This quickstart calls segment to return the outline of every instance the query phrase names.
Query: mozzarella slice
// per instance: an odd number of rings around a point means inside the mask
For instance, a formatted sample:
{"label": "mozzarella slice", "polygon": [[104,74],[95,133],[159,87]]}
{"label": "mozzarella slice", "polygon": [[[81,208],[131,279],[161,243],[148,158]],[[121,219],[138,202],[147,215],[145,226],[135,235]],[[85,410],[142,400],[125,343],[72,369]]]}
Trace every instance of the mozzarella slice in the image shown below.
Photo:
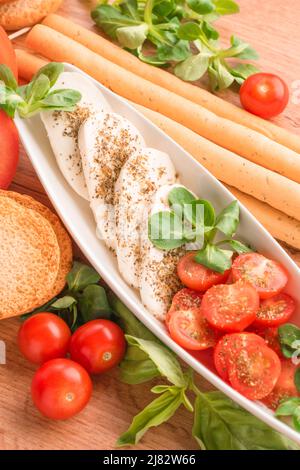
{"label": "mozzarella slice", "polygon": [[84,173],[87,185],[91,207],[97,224],[97,234],[100,239],[104,240],[109,248],[114,249],[116,244],[115,235],[114,212],[114,189],[115,183],[125,162],[133,155],[145,146],[144,140],[138,130],[128,120],[117,114],[113,113],[100,113],[87,119],[81,127],[78,136],[79,147],[82,159]]}
{"label": "mozzarella slice", "polygon": [[79,195],[88,200],[88,193],[82,169],[81,159],[78,147],[78,131],[80,126],[87,117],[92,113],[98,113],[104,110],[110,112],[110,107],[106,100],[97,87],[93,85],[90,81],[79,73],[75,72],[64,72],[59,77],[53,89],[58,89],[71,88],[80,92],[82,97],[73,112],[59,111],[45,111],[41,112],[41,118],[46,129],[51,146],[59,167],[62,173],[70,185]]}
{"label": "mozzarella slice", "polygon": [[175,169],[169,157],[166,153],[150,148],[145,148],[130,157],[124,165],[115,186],[115,196],[114,200],[115,204],[116,240],[116,251],[119,269],[122,275],[128,284],[135,288],[139,288],[139,284],[141,261],[141,233],[144,229],[144,224],[147,228],[148,208],[154,194],[160,186],[174,183],[176,179]]}
{"label": "mozzarella slice", "polygon": [[[140,293],[142,301],[147,310],[159,320],[164,321],[165,317],[174,295],[182,286],[177,275],[177,264],[180,258],[186,251],[182,248],[166,251],[156,248],[149,239],[148,232],[145,234],[141,252],[141,260],[142,258],[140,281]],[[173,185],[163,186],[156,192],[150,212],[151,215],[160,211],[170,211],[168,200],[168,193],[175,187],[182,186],[174,183]]]}

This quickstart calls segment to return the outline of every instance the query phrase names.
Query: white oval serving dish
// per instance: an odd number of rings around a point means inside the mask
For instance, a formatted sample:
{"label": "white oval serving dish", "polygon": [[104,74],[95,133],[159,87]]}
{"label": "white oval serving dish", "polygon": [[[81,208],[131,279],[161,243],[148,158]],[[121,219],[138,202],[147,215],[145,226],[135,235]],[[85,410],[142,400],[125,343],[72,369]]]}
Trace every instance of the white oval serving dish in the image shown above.
{"label": "white oval serving dish", "polygon": [[[284,423],[275,418],[272,412],[259,403],[250,401],[234,390],[211,370],[174,342],[168,334],[163,324],[151,316],[142,305],[138,293],[128,286],[119,273],[115,257],[96,236],[96,225],[88,203],[74,192],[61,174],[52,151],[43,125],[39,115],[27,120],[15,119],[23,145],[50,199],[73,238],[91,263],[111,288],[139,319],[158,337],[198,373],[240,405],[278,431],[300,444],[300,434]],[[202,198],[209,199],[218,211],[236,198],[199,163],[176,143],[131,106],[126,100],[118,96],[74,66],[65,63],[65,71],[75,71],[81,73],[91,80],[102,92],[114,111],[129,119],[143,135],[147,145],[168,153],[174,164],[182,183]],[[300,270],[281,247],[241,203],[241,221],[238,233],[239,237],[253,246],[259,251],[283,264],[289,272],[290,281],[286,290],[298,301],[298,310],[291,321],[300,324]]]}

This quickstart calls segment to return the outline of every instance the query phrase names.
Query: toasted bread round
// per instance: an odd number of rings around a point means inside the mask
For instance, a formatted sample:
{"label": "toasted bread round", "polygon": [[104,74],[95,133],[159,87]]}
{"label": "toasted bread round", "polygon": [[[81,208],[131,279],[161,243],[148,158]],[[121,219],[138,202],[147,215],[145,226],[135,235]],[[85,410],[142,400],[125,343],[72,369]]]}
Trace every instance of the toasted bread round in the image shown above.
{"label": "toasted bread round", "polygon": [[60,251],[55,233],[50,222],[38,212],[21,205],[10,198],[0,196],[0,257],[1,261],[0,280],[0,319],[28,312],[48,301],[52,297],[53,286],[56,281],[60,264]]}
{"label": "toasted bread round", "polygon": [[4,3],[0,1],[0,25],[7,30],[14,30],[33,25],[39,22],[39,21],[50,13],[56,11],[62,2],[62,0],[17,0],[9,1]]}
{"label": "toasted bread round", "polygon": [[66,276],[71,269],[73,256],[71,239],[57,216],[48,208],[30,196],[10,191],[0,190],[0,197],[8,197],[12,199],[23,206],[36,211],[39,213],[49,221],[56,235],[60,251],[60,265],[56,281],[53,287],[52,298],[63,290],[66,282]]}

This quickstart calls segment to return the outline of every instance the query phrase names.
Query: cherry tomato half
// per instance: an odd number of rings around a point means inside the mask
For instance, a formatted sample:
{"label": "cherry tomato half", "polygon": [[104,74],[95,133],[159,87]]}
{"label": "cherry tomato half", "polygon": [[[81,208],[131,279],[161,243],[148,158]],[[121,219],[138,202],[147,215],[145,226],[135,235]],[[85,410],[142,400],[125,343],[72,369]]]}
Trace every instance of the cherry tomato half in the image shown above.
{"label": "cherry tomato half", "polygon": [[35,364],[41,364],[52,359],[65,357],[68,351],[69,343],[71,336],[71,332],[67,324],[59,317],[51,313],[44,312],[36,314],[26,320],[20,327],[18,335],[18,341],[19,349],[26,359]]}
{"label": "cherry tomato half", "polygon": [[103,319],[99,319],[88,322],[77,329],[73,335],[70,342],[70,351],[71,359],[79,363],[91,374],[99,374],[108,370],[120,363],[124,356],[126,348],[126,343],[124,334],[120,327],[115,323],[109,320]]}
{"label": "cherry tomato half", "polygon": [[233,388],[250,400],[260,400],[271,393],[279,377],[281,370],[281,366],[280,359],[274,351],[258,341],[249,343],[246,348],[243,347],[235,352],[234,357],[228,370],[229,380]]}
{"label": "cherry tomato half", "polygon": [[256,314],[259,308],[259,297],[255,289],[249,284],[242,282],[228,285],[226,284],[213,286],[204,294],[200,308],[203,315],[207,320],[211,326],[220,330],[228,332],[238,332],[243,330],[249,326],[256,318]]}
{"label": "cherry tomato half", "polygon": [[278,326],[288,321],[294,312],[296,307],[294,299],[285,293],[281,293],[271,298],[262,301],[259,309],[256,316],[255,325],[269,327],[274,326]]}
{"label": "cherry tomato half", "polygon": [[203,350],[212,347],[216,344],[217,337],[217,333],[210,327],[208,323],[203,317],[199,308],[193,308],[188,310],[178,310],[171,313],[168,325],[170,335],[174,341],[184,348],[191,350]]}
{"label": "cherry tomato half", "polygon": [[253,75],[252,75],[245,80],[240,89],[240,99],[241,103],[246,110],[263,118],[270,118],[276,116],[282,112],[287,105],[289,98],[289,92],[286,83],[278,76],[268,73],[258,73]]}
{"label": "cherry tomato half", "polygon": [[295,397],[300,396],[297,389],[295,385],[294,379],[295,373],[299,366],[294,365],[291,360],[283,359],[281,362],[281,372],[277,382],[274,388],[268,396],[263,399],[264,404],[265,404],[270,408],[274,410],[276,409],[282,400],[291,397]]}
{"label": "cherry tomato half", "polygon": [[248,344],[259,343],[265,345],[264,340],[259,336],[253,333],[249,332],[243,332],[241,333],[236,333],[224,335],[219,341],[216,346],[214,350],[214,362],[216,369],[218,373],[224,381],[229,381],[228,372],[232,362],[234,360],[236,351],[237,353],[242,348],[247,348]]}
{"label": "cherry tomato half", "polygon": [[232,265],[232,273],[234,281],[243,280],[248,282],[253,285],[262,299],[266,299],[274,296],[282,291],[288,282],[287,274],[285,270],[278,262],[271,260],[260,254],[256,253],[246,253],[238,256],[234,261]]}
{"label": "cherry tomato half", "polygon": [[205,291],[212,286],[218,284],[225,283],[230,273],[230,270],[228,270],[223,273],[219,273],[212,270],[200,264],[195,261],[195,252],[190,252],[182,257],[179,261],[177,266],[177,270],[178,276],[183,284],[191,289],[198,291]]}
{"label": "cherry tomato half", "polygon": [[92,389],[92,382],[86,370],[80,365],[68,359],[54,359],[43,364],[34,375],[31,388],[33,402],[39,411],[45,416],[51,419],[58,420],[65,420],[79,413],[86,405],[91,397]]}
{"label": "cherry tomato half", "polygon": [[171,306],[166,316],[165,321],[167,325],[169,320],[169,319],[173,311],[182,310],[188,310],[194,308],[199,308],[202,300],[203,294],[197,291],[187,288],[183,288],[174,295]]}

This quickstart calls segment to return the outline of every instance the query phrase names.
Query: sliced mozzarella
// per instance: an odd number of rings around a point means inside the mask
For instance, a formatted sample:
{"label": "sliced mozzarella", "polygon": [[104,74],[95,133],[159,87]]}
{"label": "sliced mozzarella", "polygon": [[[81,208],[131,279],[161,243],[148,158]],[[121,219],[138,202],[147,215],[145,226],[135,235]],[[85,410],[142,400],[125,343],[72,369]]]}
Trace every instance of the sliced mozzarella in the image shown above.
{"label": "sliced mozzarella", "polygon": [[129,157],[133,155],[145,145],[143,138],[136,128],[126,119],[119,115],[114,113],[101,113],[92,116],[86,120],[79,130],[78,139],[79,147],[82,159],[84,173],[87,185],[91,207],[97,224],[97,235],[106,243],[109,248],[114,249],[116,244],[115,237],[114,210],[114,186],[122,167]]}
{"label": "sliced mozzarella", "polygon": [[157,189],[164,185],[175,183],[176,177],[175,170],[170,158],[166,153],[150,148],[145,148],[130,157],[124,165],[115,186],[115,200],[116,242],[116,251],[119,269],[126,282],[137,289],[139,285],[141,258],[141,233],[144,229],[144,224],[147,224],[148,207]]}
{"label": "sliced mozzarella", "polygon": [[[151,314],[163,322],[174,295],[180,288],[181,284],[177,274],[177,265],[179,258],[183,255],[185,250],[182,248],[166,251],[156,248],[148,238],[148,233],[145,232],[141,253],[142,264],[141,265],[140,288],[140,293],[143,304]],[[182,186],[177,184],[160,187],[154,197],[150,213],[151,215],[160,211],[170,211],[168,200],[168,193],[175,187]]]}
{"label": "sliced mozzarella", "polygon": [[78,131],[80,126],[87,117],[92,113],[98,113],[104,110],[110,112],[110,107],[106,100],[98,88],[92,84],[89,80],[79,73],[73,72],[64,72],[59,77],[53,89],[71,88],[80,92],[82,97],[73,112],[57,111],[45,111],[41,112],[41,118],[46,129],[50,143],[57,161],[59,167],[64,176],[73,189],[83,198],[88,199],[88,194],[84,177],[82,170],[81,158],[78,148]]}

